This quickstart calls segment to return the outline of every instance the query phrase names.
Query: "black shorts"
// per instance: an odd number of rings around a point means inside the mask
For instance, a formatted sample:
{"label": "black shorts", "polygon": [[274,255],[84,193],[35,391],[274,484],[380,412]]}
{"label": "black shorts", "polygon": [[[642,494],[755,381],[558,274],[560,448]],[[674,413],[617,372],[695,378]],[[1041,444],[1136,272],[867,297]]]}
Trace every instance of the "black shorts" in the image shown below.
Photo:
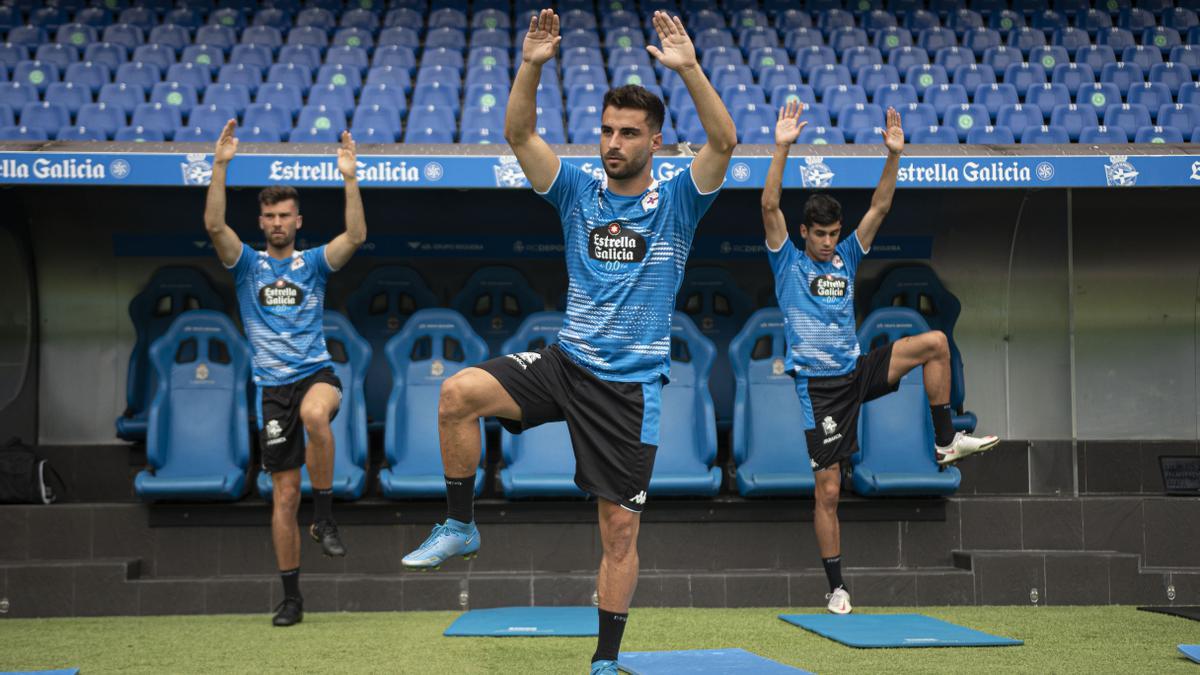
{"label": "black shorts", "polygon": [[574,361],[555,344],[535,351],[512,354],[492,359],[476,366],[496,378],[522,410],[522,420],[498,419],[507,431],[516,434],[548,422],[566,421],[576,460],[575,483],[583,491],[618,504],[630,511],[641,512],[645,502],[657,449],[661,383],[614,382],[600,379]]}
{"label": "black shorts", "polygon": [[[316,383],[326,383],[335,387],[341,396],[341,383],[331,367],[326,367],[298,381],[274,387],[259,387],[258,406],[258,419],[262,469],[267,472],[272,473],[298,468],[305,463],[305,437],[300,412],[301,404],[309,389]],[[331,421],[336,417],[338,410],[336,407],[330,417]]]}
{"label": "black shorts", "polygon": [[887,383],[893,343],[889,343],[859,357],[854,370],[849,374],[833,377],[797,378],[797,389],[802,405],[807,407],[814,427],[804,431],[813,471],[822,470],[844,461],[858,451],[857,427],[861,404],[898,390],[898,383],[894,385]]}

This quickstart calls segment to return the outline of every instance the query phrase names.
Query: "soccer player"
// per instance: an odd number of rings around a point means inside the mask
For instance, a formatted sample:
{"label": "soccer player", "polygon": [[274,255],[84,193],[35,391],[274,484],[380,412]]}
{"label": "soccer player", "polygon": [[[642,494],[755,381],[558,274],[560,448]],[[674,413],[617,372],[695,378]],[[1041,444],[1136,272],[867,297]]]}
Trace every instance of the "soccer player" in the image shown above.
{"label": "soccer player", "polygon": [[531,20],[507,108],[506,137],[533,189],[557,208],[563,225],[569,282],[566,318],[557,343],[539,350],[500,357],[461,371],[442,384],[439,408],[439,427],[448,501],[447,518],[420,547],[402,560],[408,568],[433,568],[454,555],[471,555],[479,549],[480,535],[473,521],[474,474],[480,455],[479,417],[494,416],[513,434],[552,421],[566,420],[576,459],[575,484],[597,498],[603,553],[598,575],[599,637],[590,672],[616,675],[616,659],[638,573],[637,536],[658,443],[661,388],[667,379],[673,305],[697,222],[715,200],[737,139],[732,120],[699,66],[692,43],[679,19],[657,11],[652,20],[663,46],[647,48],[656,59],[681,75],[709,139],[688,168],[662,183],[652,178],[652,156],[662,145],[663,101],[639,86],[621,86],[606,93],[602,112],[600,150],[606,181],[561,160],[535,130],[535,95],[543,64],[554,57],[560,40],[558,15],[544,9]]}
{"label": "soccer player", "polygon": [[302,251],[295,250],[296,231],[302,227],[297,190],[286,186],[270,186],[259,193],[259,226],[266,238],[266,251],[257,251],[245,244],[226,223],[225,175],[237,149],[236,120],[229,120],[216,143],[211,181],[207,195],[204,224],[222,263],[234,274],[242,321],[252,348],[263,471],[270,472],[273,486],[272,537],[285,595],[273,618],[274,626],[290,626],[303,620],[303,600],[299,589],[300,535],[297,520],[301,486],[301,466],[307,465],[313,489],[315,518],[308,532],[328,556],[344,556],[346,551],[331,513],[334,442],[330,424],[341,404],[341,384],[334,373],[323,333],[324,293],[328,274],[343,267],[366,238],[365,216],[357,179],[356,146],[349,132],[343,132],[336,162],[345,186],[345,231],[325,245]]}
{"label": "soccer player", "polygon": [[785,320],[788,370],[794,377],[804,416],[805,438],[815,479],[815,531],[829,585],[827,610],[840,615],[853,610],[841,576],[840,535],[837,508],[844,464],[858,449],[856,429],[861,404],[895,391],[902,376],[920,365],[934,425],[937,464],[945,465],[996,446],[996,436],[974,437],[953,430],[950,406],[950,355],[946,336],[938,330],[907,337],[861,355],[854,320],[854,280],[860,261],[867,253],[892,203],[904,140],[899,113],[889,107],[883,138],[888,157],[868,210],[855,231],[838,243],[842,228],[841,204],[827,194],[817,193],[808,197],[799,231],[805,247],[801,251],[790,241],[785,218],[780,208],[782,178],[789,151],[806,122],[798,121],[804,105],[794,101],[779,110],[775,149],[760,203],[777,298]]}

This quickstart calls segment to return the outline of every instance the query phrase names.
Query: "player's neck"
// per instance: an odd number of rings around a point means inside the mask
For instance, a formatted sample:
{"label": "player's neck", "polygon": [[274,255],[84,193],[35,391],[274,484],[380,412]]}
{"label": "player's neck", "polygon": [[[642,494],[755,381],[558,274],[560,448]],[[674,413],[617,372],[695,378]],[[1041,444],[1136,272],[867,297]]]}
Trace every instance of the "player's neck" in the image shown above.
{"label": "player's neck", "polygon": [[633,197],[640,195],[648,189],[653,182],[650,171],[647,170],[634,177],[626,179],[617,179],[609,178],[607,186],[608,191],[620,196]]}
{"label": "player's neck", "polygon": [[269,256],[277,260],[285,260],[294,256],[295,248],[293,243],[288,244],[286,247],[275,247],[268,243],[266,249]]}

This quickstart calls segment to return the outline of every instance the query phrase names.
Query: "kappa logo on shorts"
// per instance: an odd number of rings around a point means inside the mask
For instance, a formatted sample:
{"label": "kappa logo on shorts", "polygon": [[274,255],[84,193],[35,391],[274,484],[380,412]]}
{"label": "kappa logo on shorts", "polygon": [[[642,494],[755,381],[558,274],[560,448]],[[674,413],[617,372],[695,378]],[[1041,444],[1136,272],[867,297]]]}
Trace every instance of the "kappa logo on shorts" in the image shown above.
{"label": "kappa logo on shorts", "polygon": [[644,505],[646,501],[647,497],[647,493],[643,490],[636,495],[630,498],[630,501],[639,505]]}
{"label": "kappa logo on shorts", "polygon": [[525,370],[535,362],[542,357],[541,355],[535,352],[522,352],[505,355],[514,361],[524,370]]}

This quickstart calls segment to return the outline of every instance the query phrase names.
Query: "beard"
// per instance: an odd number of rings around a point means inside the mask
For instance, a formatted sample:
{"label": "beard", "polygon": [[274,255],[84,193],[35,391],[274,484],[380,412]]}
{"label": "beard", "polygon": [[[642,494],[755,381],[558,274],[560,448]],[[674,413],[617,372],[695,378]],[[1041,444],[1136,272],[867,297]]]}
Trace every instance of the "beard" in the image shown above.
{"label": "beard", "polygon": [[292,244],[295,239],[295,234],[284,232],[279,234],[268,234],[267,241],[270,246],[278,248],[284,248]]}
{"label": "beard", "polygon": [[640,158],[631,158],[626,160],[623,169],[612,170],[606,162],[602,162],[605,171],[609,179],[618,180],[623,180],[635,177],[643,170],[649,160],[649,156]]}

